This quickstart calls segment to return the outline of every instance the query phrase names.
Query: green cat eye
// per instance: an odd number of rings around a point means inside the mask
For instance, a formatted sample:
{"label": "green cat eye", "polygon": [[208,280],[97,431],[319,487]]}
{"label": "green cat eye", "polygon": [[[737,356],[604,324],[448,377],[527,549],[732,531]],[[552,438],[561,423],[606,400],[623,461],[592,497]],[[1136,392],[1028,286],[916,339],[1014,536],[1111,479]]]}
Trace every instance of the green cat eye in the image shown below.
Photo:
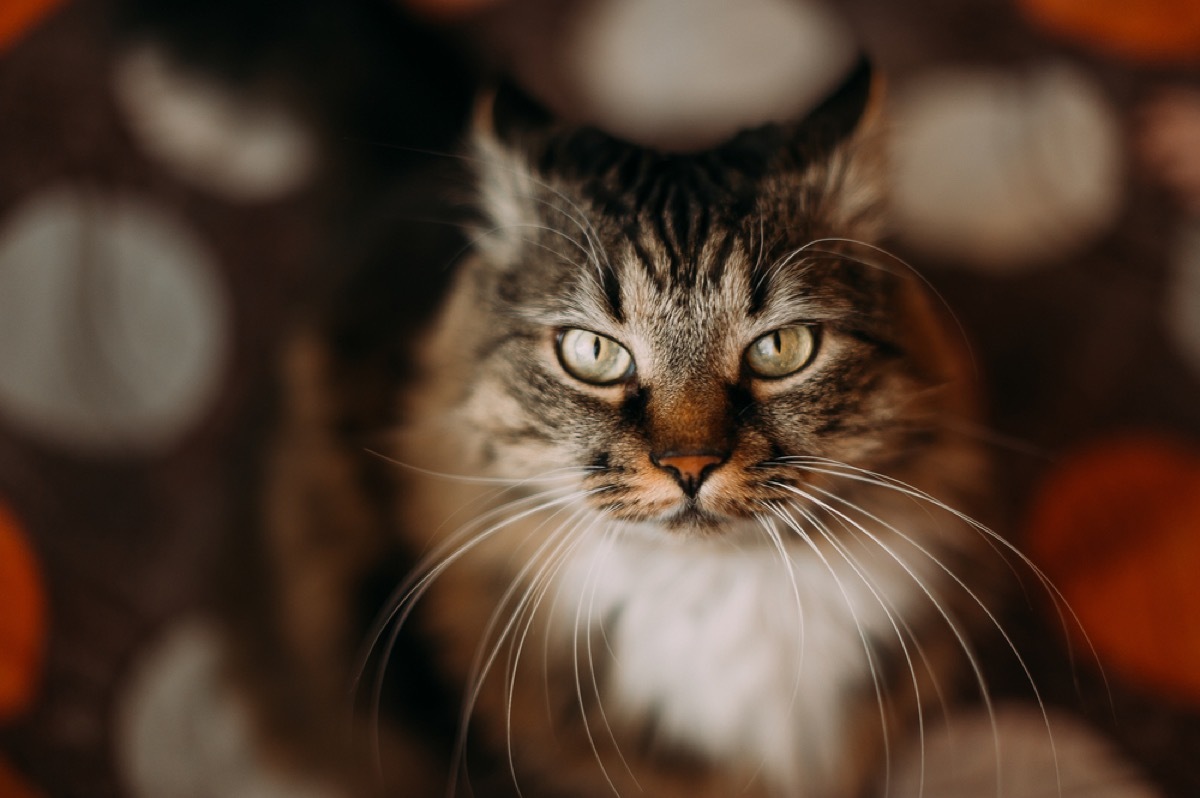
{"label": "green cat eye", "polygon": [[628,350],[610,338],[583,329],[568,329],[558,336],[558,355],[562,365],[569,374],[582,381],[597,385],[612,384],[627,378],[633,371],[633,359]]}
{"label": "green cat eye", "polygon": [[814,333],[809,326],[797,325],[774,330],[754,341],[746,351],[745,360],[751,371],[758,376],[768,378],[779,378],[792,374],[808,364],[815,352],[816,345]]}

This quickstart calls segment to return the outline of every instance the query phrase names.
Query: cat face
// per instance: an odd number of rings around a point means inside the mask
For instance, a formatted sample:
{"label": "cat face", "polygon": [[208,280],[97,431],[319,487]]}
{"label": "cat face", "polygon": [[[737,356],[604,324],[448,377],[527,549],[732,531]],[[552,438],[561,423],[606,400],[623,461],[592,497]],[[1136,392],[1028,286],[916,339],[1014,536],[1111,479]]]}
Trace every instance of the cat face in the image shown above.
{"label": "cat face", "polygon": [[[906,270],[869,243],[876,233],[871,154],[833,120],[841,106],[824,108],[799,126],[774,125],[739,137],[718,150],[689,155],[656,153],[616,141],[598,132],[546,123],[514,130],[497,121],[483,138],[484,198],[494,227],[480,232],[480,255],[465,275],[470,289],[449,344],[470,362],[455,422],[487,472],[511,478],[574,472],[589,504],[608,518],[675,532],[709,533],[795,498],[793,487],[815,476],[796,467],[797,458],[823,458],[872,470],[887,469],[937,434],[949,374],[927,306]],[[866,84],[850,102],[861,113]]]}

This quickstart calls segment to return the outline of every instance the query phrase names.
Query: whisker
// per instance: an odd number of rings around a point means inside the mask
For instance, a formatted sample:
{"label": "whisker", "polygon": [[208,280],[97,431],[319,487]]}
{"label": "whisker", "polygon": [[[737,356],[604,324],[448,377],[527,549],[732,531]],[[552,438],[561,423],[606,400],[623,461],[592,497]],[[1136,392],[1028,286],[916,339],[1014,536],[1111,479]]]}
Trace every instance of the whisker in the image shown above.
{"label": "whisker", "polygon": [[392,465],[420,474],[446,480],[467,483],[507,485],[517,487],[552,478],[565,480],[599,470],[603,470],[603,466],[569,466],[553,469],[528,477],[501,477],[450,473],[433,470],[402,461],[373,449],[364,449],[366,453],[378,458]]}
{"label": "whisker", "polygon": [[[552,555],[551,567],[541,570],[534,580],[538,583],[536,595],[532,603],[525,612],[525,621],[520,633],[518,641],[510,657],[510,678],[506,706],[508,720],[507,733],[509,741],[510,773],[514,767],[511,758],[511,713],[514,699],[516,670],[537,613],[545,597],[554,586],[559,573],[574,554],[595,524],[594,518],[588,528],[576,534],[568,535],[569,544]],[[547,676],[549,671],[548,659],[543,664],[542,676]]]}
{"label": "whisker", "polygon": [[[935,690],[944,712],[948,712],[946,701],[937,683],[933,668],[913,630],[889,598],[881,594],[845,545],[838,540],[818,519],[801,506],[793,505],[794,509],[806,517],[822,535],[823,539],[835,549],[879,604],[895,634],[908,668],[918,709],[917,713],[918,735],[920,750],[919,795],[923,794],[925,779],[925,726],[920,687],[914,663],[904,633],[915,649],[933,683]],[[851,529],[839,517],[838,522],[846,529]],[[891,793],[885,779],[885,796]]]}
{"label": "whisker", "polygon": [[[867,528],[830,504],[797,488],[787,486],[799,496],[844,521],[853,525],[899,565],[930,601],[958,642],[973,672],[991,724],[997,766],[1001,761],[1000,740],[1000,729],[997,725],[995,709],[981,665],[964,632],[934,594],[904,559]],[[899,536],[920,552],[952,579],[984,612],[1009,644],[1021,665],[1025,668],[1025,662],[1001,625],[981,599],[956,575],[933,554],[896,528],[855,504],[815,486],[811,486],[823,494],[855,510]],[[997,767],[996,778],[996,797],[1001,795],[1000,771]],[[1045,707],[1038,695],[1038,703],[1049,727],[1049,719],[1045,712]],[[1034,679],[1026,666],[1025,671],[1032,685]],[[1034,695],[1037,695],[1037,686],[1033,685]],[[1055,742],[1051,738],[1051,749]]]}
{"label": "whisker", "polygon": [[[532,506],[494,524],[473,535],[468,525],[466,534],[457,534],[423,560],[396,592],[399,598],[391,600],[391,607],[380,615],[368,637],[369,641],[360,655],[350,691],[352,705],[376,646],[390,627],[373,685],[370,717],[377,767],[382,772],[379,735],[380,719],[379,714],[387,664],[398,641],[400,632],[416,605],[432,583],[448,568],[481,543],[513,524],[552,507],[568,504],[586,496],[587,492],[575,491],[563,496],[545,499],[555,491],[546,492],[522,499],[497,509],[484,517],[493,516],[515,505],[532,503]],[[458,543],[459,538],[466,538],[465,542]]]}
{"label": "whisker", "polygon": [[[829,573],[837,587],[849,612],[859,636],[870,673],[880,713],[880,720],[885,762],[891,763],[890,740],[887,725],[883,684],[873,652],[854,603],[840,577],[824,554],[794,518],[776,506],[768,504],[768,510],[778,517],[786,527],[792,529],[817,557]],[[809,520],[819,526],[819,521],[810,516]],[[890,764],[884,764],[888,769],[890,779]]]}
{"label": "whisker", "polygon": [[[414,594],[424,582],[436,577],[433,572],[439,569],[443,569],[491,534],[518,520],[543,509],[546,497],[553,495],[562,489],[553,489],[526,496],[501,505],[474,519],[446,538],[437,548],[426,554],[394,592],[385,604],[389,609],[381,612],[368,636],[368,642],[362,655],[359,659],[360,667],[353,685],[356,691],[362,672],[381,636],[398,613],[414,598]],[[478,527],[487,525],[494,518],[501,517],[524,504],[533,506],[519,517],[510,518],[498,525],[478,533],[473,531]],[[473,534],[479,534],[477,539],[471,540]],[[558,499],[566,500],[570,495]],[[455,547],[462,547],[455,553]]]}
{"label": "whisker", "polygon": [[[589,261],[596,267],[598,276],[602,277],[602,269],[606,266],[611,272],[612,266],[606,250],[598,246],[592,234],[597,232],[581,207],[562,192],[547,183],[542,182],[541,186],[550,192],[569,206],[578,216],[567,212],[561,207],[541,198],[530,195],[523,196],[561,213],[569,219],[580,231],[588,245],[588,253]],[[600,254],[604,255],[604,265],[600,260]]]}
{"label": "whisker", "polygon": [[[803,248],[810,249],[818,245],[829,243],[844,244],[862,247],[882,256],[899,265],[922,284],[923,288],[939,302],[954,324],[961,341],[965,346],[971,361],[973,372],[978,379],[980,368],[965,327],[951,305],[932,283],[918,270],[904,259],[886,249],[876,244],[856,239],[840,237],[824,237],[807,243]],[[841,257],[864,266],[897,275],[902,273],[884,265],[852,257],[848,253],[829,250],[812,250],[824,254]]]}
{"label": "whisker", "polygon": [[947,417],[942,420],[943,429],[959,434],[987,445],[1039,460],[1047,463],[1053,461],[1055,455],[1047,449],[1028,441],[962,418]]}
{"label": "whisker", "polygon": [[800,641],[799,659],[797,665],[797,677],[794,683],[790,705],[794,705],[801,681],[800,675],[805,657],[806,648],[805,615],[794,568],[794,563],[785,548],[782,537],[778,529],[772,524],[766,524],[770,519],[755,515],[762,525],[779,556],[781,562],[787,573],[796,608],[799,625]]}
{"label": "whisker", "polygon": [[[892,490],[929,504],[957,518],[979,532],[1004,561],[1008,562],[1001,549],[1014,555],[1038,580],[1051,599],[1065,635],[1070,626],[1064,612],[1069,614],[1075,628],[1081,633],[1094,661],[1099,667],[1111,705],[1112,694],[1098,654],[1082,622],[1069,602],[1049,577],[1026,555],[1017,547],[987,526],[922,490],[893,477],[832,459],[812,456],[796,456],[777,459],[781,465],[791,464],[800,465],[810,472],[836,476]],[[853,473],[823,469],[803,464],[810,462],[817,462],[825,465],[848,470]]]}
{"label": "whisker", "polygon": [[620,798],[620,792],[604,764],[589,723],[580,670],[580,646],[579,641],[582,622],[584,599],[589,593],[589,586],[593,599],[596,586],[596,571],[604,558],[596,557],[590,562],[587,574],[584,578],[584,584],[577,601],[572,635],[572,665],[576,695],[583,727],[590,748],[603,777],[614,794]]}
{"label": "whisker", "polygon": [[[784,545],[782,535],[774,525],[774,519],[756,513],[754,517],[763,529],[779,557],[782,567],[786,570],[795,602],[800,638],[794,679],[788,706],[789,713],[794,709],[799,693],[802,678],[806,649],[806,623],[799,588],[794,569],[794,562],[788,554]],[[749,790],[766,764],[765,755],[744,785],[744,790]]]}
{"label": "whisker", "polygon": [[[538,585],[547,572],[555,571],[565,558],[565,552],[577,545],[579,539],[572,534],[578,527],[578,520],[588,515],[585,507],[573,512],[567,522],[548,537],[513,579],[510,587],[500,599],[482,636],[476,659],[467,682],[475,685],[463,707],[460,722],[460,743],[454,760],[456,772],[461,756],[465,754],[466,738],[470,718],[488,675],[506,640],[510,639],[513,629],[520,625],[528,607],[538,591]],[[506,747],[509,770],[516,792],[521,795],[513,754],[511,718],[519,653],[510,647],[510,656],[507,664],[505,708],[506,712]],[[521,585],[525,585],[525,591],[512,610],[509,621],[501,631],[485,662],[481,658],[483,650],[503,612]],[[540,562],[533,579],[527,581],[525,576]],[[554,548],[543,563],[542,558],[550,547]]]}
{"label": "whisker", "polygon": [[[756,291],[760,291],[764,285],[768,285],[785,269],[790,266],[796,257],[804,253],[805,247],[799,247],[778,258],[764,270],[760,271],[754,287]],[[802,258],[798,265],[803,266],[814,259]]]}
{"label": "whisker", "polygon": [[[464,252],[478,249],[481,244],[491,236],[511,231],[526,230],[534,230],[554,235],[565,240],[578,249],[588,264],[594,263],[594,254],[565,232],[545,225],[531,222],[510,222],[503,224],[499,224],[483,229],[479,229],[463,249]],[[570,259],[562,252],[533,238],[521,236],[521,241],[528,246],[535,247],[572,266],[582,265]]]}
{"label": "whisker", "polygon": [[[956,516],[974,526],[978,524],[975,520],[955,510],[940,500],[902,481],[881,473],[859,468],[836,460],[811,456],[780,457],[780,464],[801,468],[809,473],[838,477],[889,490],[908,497],[918,506],[923,507],[932,518],[928,508],[932,507]],[[1003,549],[990,537],[985,536],[984,540],[1019,581],[1020,573],[1007,557]],[[849,469],[852,473],[828,469],[837,468]],[[813,461],[820,465],[808,465]]]}
{"label": "whisker", "polygon": [[[559,211],[577,226],[591,246],[590,258],[599,268],[600,264],[600,255],[603,255],[607,266],[612,269],[605,250],[597,249],[589,232],[593,234],[597,232],[584,210],[568,196],[549,182],[540,178],[527,168],[516,168],[505,163],[505,159],[476,150],[477,155],[466,152],[450,153],[424,148],[380,142],[369,142],[378,146],[438,157],[471,165],[503,170],[521,181],[525,181],[552,194],[575,212],[569,213],[561,207],[552,204],[542,198],[524,191],[516,191],[518,197],[541,203]],[[489,142],[483,146],[494,148],[496,145]]]}
{"label": "whisker", "polygon": [[[832,505],[798,488],[777,483],[782,487],[851,524],[876,544],[904,570],[930,601],[958,641],[973,671],[992,725],[997,767],[997,795],[1001,795],[1000,780],[1000,740],[992,701],[981,666],[964,633],[941,603],[908,564],[874,533]],[[984,602],[950,569],[926,548],[901,531],[862,508],[828,491],[810,485],[814,490],[860,513],[869,519],[892,532],[919,551],[948,576],[978,605],[1008,643],[1030,682],[1049,729],[1049,723],[1044,704],[1031,673],[1007,633]],[[1053,751],[1053,737],[1049,740]]]}
{"label": "whisker", "polygon": [[[546,499],[564,489],[551,489],[520,498],[493,508],[446,537],[436,548],[426,554],[394,592],[386,604],[391,609],[381,612],[370,634],[364,655],[369,658],[382,633],[392,621],[397,613],[414,598],[414,592],[420,589],[422,584],[435,577],[433,572],[442,570],[490,535],[517,521],[556,504],[571,500],[576,494],[572,493],[561,496],[546,503]],[[519,515],[508,518],[497,525],[478,533],[473,532],[477,528],[489,524],[493,518],[502,517],[520,506],[530,506]],[[365,667],[366,661],[360,657],[360,666]]]}
{"label": "whisker", "polygon": [[[586,650],[592,690],[601,719],[618,759],[638,790],[642,789],[633,771],[620,748],[619,742],[607,716],[596,674],[593,646],[593,634],[589,633],[586,637]],[[606,548],[598,558],[599,563],[603,563],[613,548],[617,534],[614,527],[610,525],[603,538]],[[594,618],[596,591],[599,585],[599,579],[594,579],[589,594],[588,619]],[[603,634],[603,624],[599,625]],[[608,649],[611,655],[612,650],[610,645]]]}
{"label": "whisker", "polygon": [[[452,772],[456,773],[465,752],[467,732],[471,715],[483,689],[485,680],[518,618],[518,611],[528,597],[527,575],[540,563],[547,550],[553,547],[561,547],[568,540],[571,521],[585,513],[586,509],[575,509],[568,519],[568,523],[552,532],[514,576],[504,594],[497,600],[496,605],[481,636],[466,682],[471,687],[460,709],[459,738],[452,762]],[[522,586],[526,586],[526,593],[514,608],[512,616],[496,638],[496,642],[486,656],[484,652],[510,602]],[[526,534],[526,542],[566,508],[560,508]]]}

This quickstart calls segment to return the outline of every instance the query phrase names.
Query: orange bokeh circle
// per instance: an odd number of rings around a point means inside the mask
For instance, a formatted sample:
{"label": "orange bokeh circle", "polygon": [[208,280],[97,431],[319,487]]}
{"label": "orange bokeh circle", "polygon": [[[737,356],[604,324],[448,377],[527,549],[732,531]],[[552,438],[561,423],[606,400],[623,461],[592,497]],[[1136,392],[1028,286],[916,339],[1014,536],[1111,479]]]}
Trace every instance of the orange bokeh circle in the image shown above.
{"label": "orange bokeh circle", "polygon": [[1019,6],[1031,21],[1054,34],[1125,59],[1159,65],[1200,63],[1200,3],[1192,0],[1021,0]]}
{"label": "orange bokeh circle", "polygon": [[4,607],[0,614],[0,721],[8,720],[24,712],[34,700],[39,682],[47,635],[47,604],[41,572],[23,529],[12,512],[0,500],[0,607]]}
{"label": "orange bokeh circle", "polygon": [[1200,586],[1200,453],[1174,442],[1152,437],[1133,437],[1101,443],[1070,457],[1043,484],[1027,528],[1029,554],[1061,591],[1083,626],[1076,632],[1081,642],[1094,645],[1104,666],[1129,681],[1178,699],[1200,705]]}

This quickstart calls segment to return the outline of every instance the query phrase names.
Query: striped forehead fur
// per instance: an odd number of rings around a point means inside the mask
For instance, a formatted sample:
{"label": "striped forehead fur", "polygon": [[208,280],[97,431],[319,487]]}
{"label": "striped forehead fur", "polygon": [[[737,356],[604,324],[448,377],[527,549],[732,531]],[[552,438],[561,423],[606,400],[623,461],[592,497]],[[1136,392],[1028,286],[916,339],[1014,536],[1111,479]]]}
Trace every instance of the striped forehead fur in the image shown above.
{"label": "striped forehead fur", "polygon": [[[556,172],[548,155],[537,164],[489,134],[481,135],[477,149],[482,163],[481,191],[489,225],[477,236],[487,262],[504,274],[513,297],[523,282],[534,289],[512,309],[544,322],[595,328],[599,322],[624,320],[627,301],[675,302],[681,314],[693,315],[710,290],[737,291],[746,298],[746,312],[757,314],[782,307],[793,314],[821,294],[818,286],[778,277],[802,270],[811,259],[840,249],[839,239],[870,240],[879,234],[878,181],[871,171],[872,149],[855,140],[835,149],[825,161],[806,163],[785,160],[776,172],[765,172],[766,154],[748,158],[734,150],[723,154],[664,155],[615,141],[589,130],[588,145],[574,148],[603,153],[595,172],[580,172],[578,164],[566,163]],[[810,306],[814,321],[829,311]],[[558,155],[573,148],[560,144],[550,150]],[[772,291],[780,294],[769,306],[766,300]],[[779,317],[780,324],[796,320]]]}
{"label": "striped forehead fur", "polygon": [[[767,245],[780,243],[778,232],[788,241],[803,242],[833,236],[870,240],[880,236],[882,197],[877,149],[870,134],[847,141],[815,160],[771,154],[762,138],[778,149],[782,130],[756,131],[754,144],[738,146],[736,141],[722,149],[691,155],[665,154],[617,141],[587,128],[549,146],[537,161],[485,130],[476,138],[476,153],[481,166],[480,195],[488,223],[480,233],[480,242],[498,263],[511,263],[522,247],[532,243],[599,266],[605,262],[600,239],[619,239],[629,244],[640,261],[660,282],[719,278],[727,260],[720,256],[740,243],[760,265]],[[777,231],[775,239],[763,239],[763,230]],[[570,239],[586,244],[572,251]]]}

